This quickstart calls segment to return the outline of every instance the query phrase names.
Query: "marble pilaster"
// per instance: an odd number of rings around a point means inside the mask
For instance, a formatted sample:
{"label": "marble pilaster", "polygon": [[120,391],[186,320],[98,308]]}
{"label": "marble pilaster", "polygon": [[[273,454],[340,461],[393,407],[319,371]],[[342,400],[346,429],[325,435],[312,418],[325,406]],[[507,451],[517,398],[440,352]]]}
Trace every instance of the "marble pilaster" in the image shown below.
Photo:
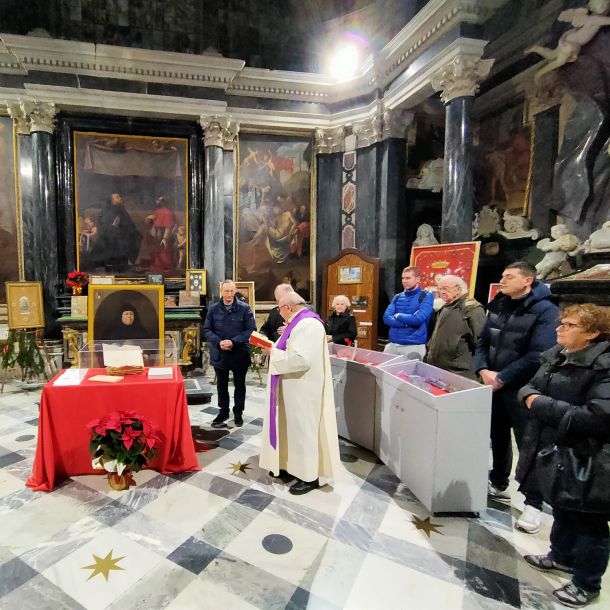
{"label": "marble pilaster", "polygon": [[358,150],[358,178],[356,184],[357,213],[355,217],[355,247],[366,255],[376,257],[378,253],[379,242],[378,223],[373,220],[377,217],[379,190],[378,178],[379,152],[381,144],[375,144]]}
{"label": "marble pilaster", "polygon": [[483,60],[477,55],[459,54],[438,71],[431,79],[432,86],[441,92],[441,99],[446,104],[444,188],[443,193],[441,239],[442,243],[452,243],[471,240],[472,234],[473,204],[473,186],[472,113],[473,99],[479,88],[479,83],[489,74],[494,60]]}
{"label": "marble pilaster", "polygon": [[236,235],[234,224],[234,187],[235,165],[235,154],[233,150],[223,150],[223,201],[225,232],[225,271],[228,276],[236,280],[233,273],[234,267],[234,254]]}

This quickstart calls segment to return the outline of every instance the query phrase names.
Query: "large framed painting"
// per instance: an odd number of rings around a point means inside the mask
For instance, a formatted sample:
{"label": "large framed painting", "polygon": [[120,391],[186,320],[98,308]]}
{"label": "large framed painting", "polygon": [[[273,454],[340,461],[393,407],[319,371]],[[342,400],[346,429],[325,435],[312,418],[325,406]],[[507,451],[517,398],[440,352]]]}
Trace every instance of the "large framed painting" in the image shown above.
{"label": "large framed painting", "polygon": [[160,341],[159,350],[163,354],[164,328],[164,287],[160,285],[118,285],[90,285],[88,297],[88,339],[90,343],[97,341],[123,341],[153,339]]}
{"label": "large framed painting", "polygon": [[110,274],[120,277],[145,277],[149,274],[160,274],[167,278],[184,278],[188,263],[188,138],[125,135],[110,133],[74,131],[74,186],[76,225],[77,265],[79,270],[97,274]]}
{"label": "large framed painting", "polygon": [[17,192],[16,171],[17,145],[13,122],[10,117],[0,116],[0,251],[2,255],[0,259],[0,302],[6,302],[5,282],[18,280],[24,276],[20,273],[21,255],[20,223],[19,202]]}
{"label": "large framed painting", "polygon": [[444,275],[456,275],[465,281],[469,289],[469,296],[473,297],[475,288],[480,246],[480,241],[448,244],[441,244],[429,246],[414,246],[411,251],[410,265],[418,267],[421,273],[420,287],[434,290],[440,278]]}
{"label": "large framed painting", "polygon": [[273,302],[274,287],[280,283],[290,283],[300,295],[308,301],[312,300],[313,273],[312,254],[315,250],[311,228],[315,214],[312,185],[314,178],[312,162],[313,141],[311,137],[294,134],[273,135],[240,133],[238,145],[238,163],[236,217],[237,232],[236,255],[236,276],[238,280],[255,282],[257,302]]}
{"label": "large framed painting", "polygon": [[531,165],[531,127],[524,124],[524,108],[522,103],[500,113],[481,119],[478,131],[478,144],[475,148],[474,187],[476,208],[480,209],[484,205],[497,207],[501,211],[509,211],[514,214],[524,215],[528,209],[529,189]]}

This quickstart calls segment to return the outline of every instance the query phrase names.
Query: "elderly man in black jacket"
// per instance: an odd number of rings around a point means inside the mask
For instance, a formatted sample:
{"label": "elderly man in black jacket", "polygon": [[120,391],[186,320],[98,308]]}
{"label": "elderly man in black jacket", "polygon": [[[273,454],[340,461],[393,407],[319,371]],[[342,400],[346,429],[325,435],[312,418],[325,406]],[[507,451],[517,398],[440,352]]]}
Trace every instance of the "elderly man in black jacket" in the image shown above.
{"label": "elderly man in black jacket", "polygon": [[250,308],[246,303],[235,298],[236,286],[232,280],[224,280],[221,285],[221,300],[215,303],[209,308],[203,327],[205,338],[210,344],[210,361],[216,372],[219,412],[211,426],[215,428],[223,428],[229,417],[229,405],[230,401],[228,388],[229,372],[233,371],[234,393],[234,421],[236,426],[242,426],[246,391],[245,379],[250,363],[249,340],[251,334],[256,328],[254,317]]}
{"label": "elderly man in black jacket", "polygon": [[[489,315],[477,343],[475,354],[474,369],[479,375],[483,383],[493,388],[491,424],[491,439],[493,463],[489,476],[489,496],[509,500],[507,489],[512,466],[512,450],[511,427],[514,431],[517,446],[520,450],[528,417],[527,410],[517,397],[518,390],[526,384],[539,366],[541,353],[556,344],[556,329],[559,313],[557,306],[550,301],[551,293],[546,285],[536,280],[536,269],[526,261],[518,261],[507,266],[501,277],[501,291],[488,305]],[[528,533],[535,533],[540,529],[542,500],[542,495],[533,490],[526,495],[524,511],[517,521],[515,526]]]}

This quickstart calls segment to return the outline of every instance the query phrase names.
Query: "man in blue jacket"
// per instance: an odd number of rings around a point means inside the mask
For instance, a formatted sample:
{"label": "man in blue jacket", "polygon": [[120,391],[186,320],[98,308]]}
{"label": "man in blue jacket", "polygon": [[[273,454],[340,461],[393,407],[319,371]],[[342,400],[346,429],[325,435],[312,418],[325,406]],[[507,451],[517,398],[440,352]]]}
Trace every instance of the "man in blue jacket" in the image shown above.
{"label": "man in blue jacket", "polygon": [[402,272],[401,278],[404,291],[394,296],[384,314],[384,322],[389,328],[389,341],[384,350],[385,352],[412,358],[423,359],[426,352],[426,345],[428,338],[428,321],[433,312],[434,295],[423,290],[419,287],[421,273],[417,267],[406,267]]}
{"label": "man in blue jacket", "polygon": [[[490,385],[493,390],[491,424],[492,468],[489,475],[488,493],[493,498],[510,499],[507,489],[512,466],[512,448],[511,427],[514,431],[517,446],[520,450],[529,412],[524,404],[518,400],[517,393],[537,371],[540,364],[540,353],[556,345],[556,331],[559,315],[558,307],[550,301],[551,293],[547,286],[536,279],[536,268],[524,261],[518,261],[507,266],[502,275],[500,292],[488,305],[488,317],[478,340],[475,353],[474,368],[485,385]],[[542,494],[528,493],[525,500],[525,509],[516,523],[517,528],[528,533],[538,533],[541,519]]]}
{"label": "man in blue jacket", "polygon": [[203,328],[206,341],[210,343],[210,362],[216,371],[219,412],[211,426],[215,428],[223,428],[229,417],[230,398],[228,389],[229,371],[233,371],[234,393],[234,421],[236,426],[242,426],[246,391],[245,379],[250,363],[249,340],[251,334],[256,329],[255,320],[248,304],[235,298],[236,286],[232,280],[224,280],[221,285],[221,300],[213,304],[208,310]]}

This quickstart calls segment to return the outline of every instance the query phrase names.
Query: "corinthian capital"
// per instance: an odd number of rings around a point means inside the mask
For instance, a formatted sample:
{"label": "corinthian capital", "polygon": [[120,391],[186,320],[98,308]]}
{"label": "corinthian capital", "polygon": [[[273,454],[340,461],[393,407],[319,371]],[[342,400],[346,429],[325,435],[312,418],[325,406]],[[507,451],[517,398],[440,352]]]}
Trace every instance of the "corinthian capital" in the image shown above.
{"label": "corinthian capital", "polygon": [[353,132],[357,137],[357,148],[366,147],[378,142],[382,139],[382,118],[378,113],[366,119],[353,124]]}
{"label": "corinthian capital", "polygon": [[40,102],[25,100],[17,102],[12,102],[7,105],[8,111],[11,117],[16,120],[18,133],[24,135],[40,131],[53,134],[55,125],[55,118],[57,111],[54,103],[50,102]]}
{"label": "corinthian capital", "polygon": [[473,96],[478,92],[481,81],[487,77],[494,62],[493,58],[484,60],[475,55],[459,54],[434,74],[431,79],[431,83],[434,89],[441,92],[441,98],[444,104],[458,97]]}
{"label": "corinthian capital", "polygon": [[414,112],[394,109],[393,110],[387,109],[383,111],[383,139],[392,138],[407,138],[407,130],[413,123],[415,115]]}
{"label": "corinthian capital", "polygon": [[315,132],[315,144],[317,154],[328,154],[336,152],[342,152],[344,148],[345,138],[345,127],[341,126],[333,129],[326,129],[318,128]]}
{"label": "corinthian capital", "polygon": [[234,146],[239,130],[239,125],[237,121],[227,116],[209,116],[207,117],[202,115],[199,120],[200,124],[204,131],[204,147],[213,146],[217,146],[227,150],[233,150]]}

